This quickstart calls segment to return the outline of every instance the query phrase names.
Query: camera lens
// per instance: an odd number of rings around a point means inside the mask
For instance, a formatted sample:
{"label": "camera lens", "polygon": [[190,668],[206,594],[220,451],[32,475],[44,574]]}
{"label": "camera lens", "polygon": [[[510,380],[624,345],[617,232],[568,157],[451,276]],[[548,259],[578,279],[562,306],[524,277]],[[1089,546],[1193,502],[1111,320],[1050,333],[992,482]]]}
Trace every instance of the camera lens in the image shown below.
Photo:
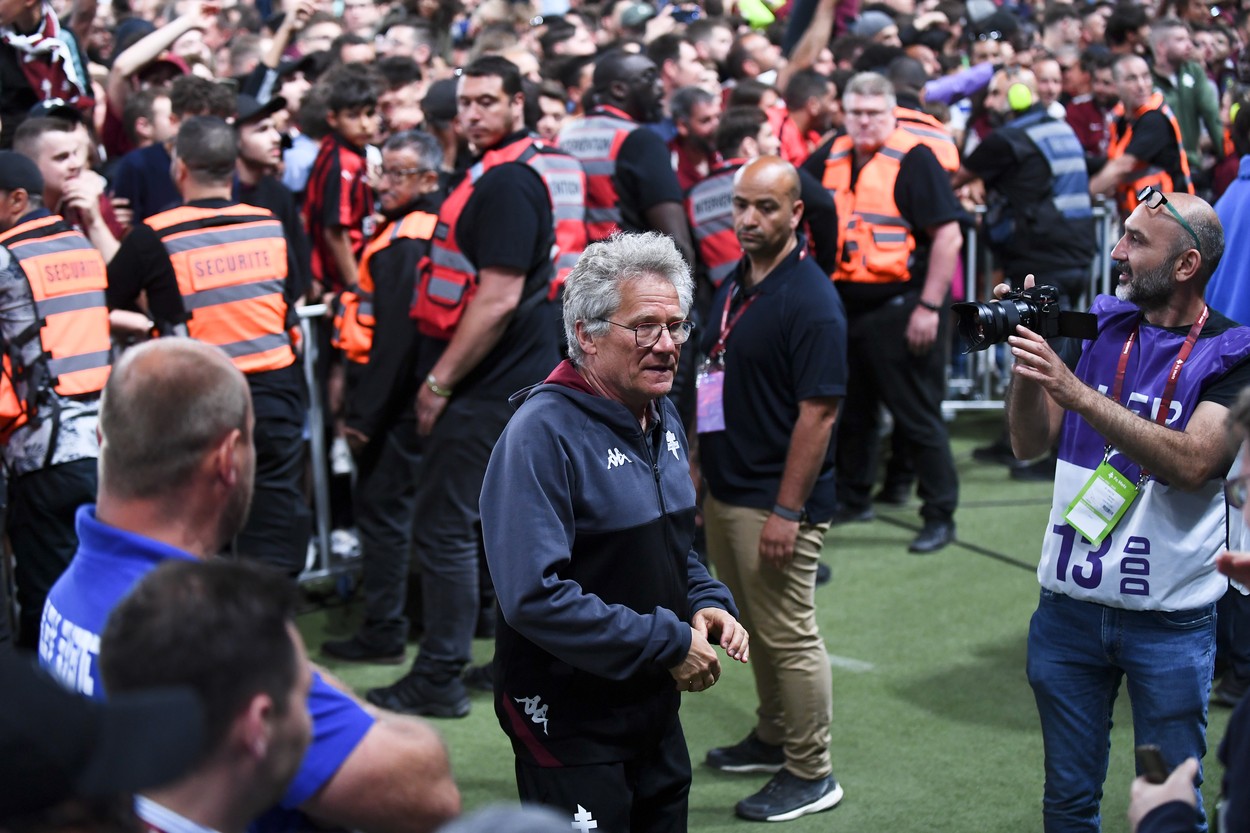
{"label": "camera lens", "polygon": [[982,350],[994,344],[1004,342],[1015,330],[1029,310],[1027,303],[1022,303],[1016,300],[1005,300],[989,303],[968,302],[955,304],[952,308],[958,315],[958,331],[968,346],[967,352]]}

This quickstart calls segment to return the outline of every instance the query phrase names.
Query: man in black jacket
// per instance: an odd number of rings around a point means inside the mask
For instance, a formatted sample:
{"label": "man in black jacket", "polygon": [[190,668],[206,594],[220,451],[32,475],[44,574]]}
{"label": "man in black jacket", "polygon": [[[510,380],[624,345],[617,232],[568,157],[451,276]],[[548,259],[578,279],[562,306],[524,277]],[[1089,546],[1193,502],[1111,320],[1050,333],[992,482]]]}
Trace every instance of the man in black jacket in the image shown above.
{"label": "man in black jacket", "polygon": [[416,503],[420,449],[415,420],[419,334],[408,312],[420,262],[428,253],[440,203],[438,170],[443,151],[435,138],[421,131],[405,131],[390,137],[382,148],[382,166],[378,194],[386,224],[365,246],[356,290],[345,293],[335,329],[336,344],[348,360],[345,437],[358,462],[353,504],[363,552],[366,617],[360,631],[351,638],[324,642],[322,652],[340,659],[377,662],[399,662],[403,658],[409,624],[403,613]]}

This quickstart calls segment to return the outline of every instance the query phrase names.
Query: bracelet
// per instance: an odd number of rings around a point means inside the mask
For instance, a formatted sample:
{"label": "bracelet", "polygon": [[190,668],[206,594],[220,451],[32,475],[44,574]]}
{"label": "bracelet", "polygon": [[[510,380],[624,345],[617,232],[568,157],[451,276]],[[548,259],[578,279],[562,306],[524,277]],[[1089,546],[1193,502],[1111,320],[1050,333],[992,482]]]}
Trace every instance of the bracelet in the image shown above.
{"label": "bracelet", "polygon": [[801,523],[804,519],[806,514],[804,510],[796,510],[785,507],[779,504],[775,504],[771,512],[784,520],[792,522]]}
{"label": "bracelet", "polygon": [[453,392],[452,389],[443,387],[439,384],[434,374],[430,373],[426,378],[425,383],[427,388],[436,395],[440,397],[447,398],[451,397]]}
{"label": "bracelet", "polygon": [[933,304],[922,298],[918,300],[919,305],[930,311],[939,313],[942,312],[943,308],[941,304]]}

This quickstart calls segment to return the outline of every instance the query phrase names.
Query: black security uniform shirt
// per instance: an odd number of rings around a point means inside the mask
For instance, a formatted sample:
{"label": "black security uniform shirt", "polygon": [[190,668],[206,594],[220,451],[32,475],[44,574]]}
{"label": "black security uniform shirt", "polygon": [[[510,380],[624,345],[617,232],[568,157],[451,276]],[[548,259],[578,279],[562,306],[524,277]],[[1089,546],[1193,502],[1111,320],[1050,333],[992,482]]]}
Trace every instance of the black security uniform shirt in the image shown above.
{"label": "black security uniform shirt", "polygon": [[[805,250],[805,240],[801,244],[758,285],[747,290],[743,281],[744,261],[732,279],[724,281],[714,300],[700,346],[706,356],[718,341],[725,300],[734,293],[729,319],[746,302],[749,306],[730,331],[724,355],[723,405],[726,425],[725,431],[699,434],[704,477],[714,498],[732,505],[768,509],[774,507],[801,400],[845,396],[847,380],[846,319],[842,304],[830,281]],[[817,481],[804,507],[813,523],[830,520],[835,509],[834,444],[832,437]]]}

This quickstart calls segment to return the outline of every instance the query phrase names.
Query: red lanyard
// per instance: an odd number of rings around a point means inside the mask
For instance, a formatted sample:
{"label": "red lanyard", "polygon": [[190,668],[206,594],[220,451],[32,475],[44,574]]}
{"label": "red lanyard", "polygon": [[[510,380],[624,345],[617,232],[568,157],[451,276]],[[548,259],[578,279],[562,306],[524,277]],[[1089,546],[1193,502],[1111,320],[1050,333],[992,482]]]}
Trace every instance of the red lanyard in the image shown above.
{"label": "red lanyard", "polygon": [[[1204,306],[1203,311],[1193,324],[1172,365],[1155,418],[1156,423],[1163,426],[1166,422],[1174,396],[1182,367],[1189,356],[1209,316],[1209,307]],[[1124,404],[1121,398],[1128,360],[1139,331],[1139,325],[1135,325],[1124,343],[1118,362],[1112,397],[1117,403]],[[1141,483],[1149,476],[1143,466]]]}
{"label": "red lanyard", "polygon": [[729,315],[733,302],[737,296],[740,286],[736,281],[732,286],[727,298],[723,309],[718,340],[708,355],[708,362],[715,362],[722,356],[726,348],[726,342],[733,328],[752,303],[759,297],[758,293],[754,294],[747,298],[730,319]]}

